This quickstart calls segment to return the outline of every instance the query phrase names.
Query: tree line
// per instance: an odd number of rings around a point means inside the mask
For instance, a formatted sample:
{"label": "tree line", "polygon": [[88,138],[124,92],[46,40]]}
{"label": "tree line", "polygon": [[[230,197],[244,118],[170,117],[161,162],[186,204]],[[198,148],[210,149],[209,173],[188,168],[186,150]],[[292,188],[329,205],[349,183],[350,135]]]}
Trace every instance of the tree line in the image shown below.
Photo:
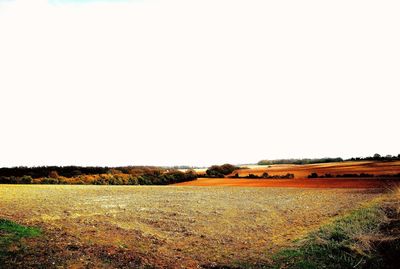
{"label": "tree line", "polygon": [[164,185],[189,181],[197,179],[197,175],[192,169],[185,172],[175,169],[145,166],[139,166],[117,167],[113,168],[103,167],[58,166],[43,166],[41,167],[24,167],[0,168],[0,184],[83,184],[106,185]]}
{"label": "tree line", "polygon": [[360,174],[354,173],[337,174],[335,175],[329,173],[321,174],[319,174],[314,172],[310,174],[309,173],[308,178],[312,179],[313,178],[371,178],[375,177],[386,178],[400,178],[400,173],[394,174],[375,174],[377,175],[366,173],[358,173]]}
{"label": "tree line", "polygon": [[325,157],[327,158],[313,158],[293,159],[286,159],[266,160],[262,160],[257,163],[259,165],[265,165],[284,164],[299,164],[297,165],[306,164],[327,163],[332,162],[341,162],[345,161],[340,157],[334,158]]}
{"label": "tree line", "polygon": [[240,178],[257,179],[294,179],[295,177],[296,176],[292,173],[289,173],[281,175],[270,175],[269,173],[265,172],[260,176],[254,174],[250,174],[246,176],[241,176],[237,173],[229,178]]}
{"label": "tree line", "polygon": [[385,161],[393,161],[400,160],[400,154],[396,155],[386,155],[384,156],[377,153],[376,152],[373,156],[363,157],[353,157],[346,160],[349,161],[363,161],[368,160]]}
{"label": "tree line", "polygon": [[400,154],[396,155],[386,155],[384,156],[377,153],[374,154],[374,155],[366,157],[354,157],[346,159],[344,159],[340,157],[332,158],[328,157],[322,158],[318,158],[288,159],[265,160],[260,161],[256,164],[260,165],[264,165],[285,164],[296,164],[300,165],[303,164],[307,164],[328,163],[333,162],[356,161],[366,161],[370,160],[381,161],[391,161],[400,160]]}

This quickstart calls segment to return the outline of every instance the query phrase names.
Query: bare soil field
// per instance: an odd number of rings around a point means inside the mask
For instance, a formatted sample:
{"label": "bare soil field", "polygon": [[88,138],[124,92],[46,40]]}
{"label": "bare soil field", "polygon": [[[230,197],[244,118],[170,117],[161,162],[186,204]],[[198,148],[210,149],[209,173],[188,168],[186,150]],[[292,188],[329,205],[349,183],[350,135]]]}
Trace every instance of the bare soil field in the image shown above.
{"label": "bare soil field", "polygon": [[280,187],[303,188],[391,188],[392,185],[396,185],[399,181],[387,179],[375,178],[327,178],[305,179],[247,179],[225,178],[200,178],[196,180],[180,183],[174,185],[181,186],[215,186],[250,187]]}
{"label": "bare soil field", "polygon": [[[237,170],[227,176],[232,176],[238,174],[241,178],[252,174],[260,176],[264,173],[271,175],[284,175],[288,173],[294,174],[295,179],[265,179],[223,178],[199,178],[198,180],[180,183],[175,185],[188,186],[237,186],[260,187],[283,187],[306,188],[384,188],[400,181],[396,179],[379,175],[391,175],[400,173],[400,161],[383,162],[371,161],[359,161],[357,162],[346,162],[300,165],[284,164],[286,165],[247,165],[242,169]],[[318,178],[310,179],[306,178],[312,173],[316,173],[320,175],[330,174],[334,176],[346,174],[359,174],[363,173],[367,174],[376,175],[372,178]],[[206,172],[198,171],[199,175]]]}
{"label": "bare soil field", "polygon": [[[329,173],[333,175],[348,174],[353,173],[358,174],[365,173],[374,175],[391,174],[396,174],[400,173],[400,161],[356,161],[340,162],[316,164],[298,165],[253,165],[245,166],[249,169],[242,169],[237,171],[241,177],[249,174],[253,174],[261,176],[264,172],[275,175],[282,175],[288,173],[293,173],[296,178],[307,178],[308,175],[312,173],[318,173],[319,175],[323,175]],[[231,174],[237,173],[235,172]]]}
{"label": "bare soil field", "polygon": [[328,221],[333,217],[344,213],[380,195],[381,189],[329,189],[206,187],[156,186],[109,186],[29,185],[0,185],[0,217],[26,225],[41,227],[43,231],[43,237],[32,239],[26,239],[24,248],[17,248],[10,250],[15,252],[14,259],[7,261],[2,268],[152,268],[195,268],[219,265],[237,265],[266,263],[277,250],[292,244],[292,240],[301,237]]}

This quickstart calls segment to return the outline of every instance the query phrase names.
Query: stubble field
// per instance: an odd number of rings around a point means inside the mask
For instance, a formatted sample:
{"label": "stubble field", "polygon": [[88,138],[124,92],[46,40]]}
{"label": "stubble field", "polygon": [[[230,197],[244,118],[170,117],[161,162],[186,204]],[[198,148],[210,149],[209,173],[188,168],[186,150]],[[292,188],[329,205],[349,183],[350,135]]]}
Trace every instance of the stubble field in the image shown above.
{"label": "stubble field", "polygon": [[211,267],[217,265],[242,266],[248,264],[268,263],[273,253],[280,249],[291,245],[293,240],[301,237],[335,216],[352,209],[380,194],[381,189],[327,189],[216,187],[140,186],[62,186],[34,185],[0,185],[0,217],[28,225],[40,227],[43,231],[43,237],[32,239],[27,239],[23,250],[15,248],[15,259],[9,260],[5,267],[86,268],[135,268],[139,267],[162,268],[188,268]]}

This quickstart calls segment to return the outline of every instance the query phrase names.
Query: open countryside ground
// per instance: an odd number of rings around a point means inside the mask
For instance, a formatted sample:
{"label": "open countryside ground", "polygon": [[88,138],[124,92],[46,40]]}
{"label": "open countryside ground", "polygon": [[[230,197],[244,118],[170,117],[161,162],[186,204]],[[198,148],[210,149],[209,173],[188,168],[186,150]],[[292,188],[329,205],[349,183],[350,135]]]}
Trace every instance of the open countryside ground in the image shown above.
{"label": "open countryside ground", "polygon": [[148,266],[158,268],[198,268],[199,266],[256,264],[268,262],[273,252],[292,244],[292,240],[303,236],[333,217],[355,208],[361,204],[372,199],[380,194],[381,189],[329,189],[206,187],[154,186],[94,186],[0,185],[0,218],[8,219],[22,224],[41,227],[44,233],[41,237],[26,240],[24,248],[15,248],[15,259],[8,260],[5,268],[26,267],[55,268],[59,266],[73,268],[116,268]]}
{"label": "open countryside ground", "polygon": [[398,185],[399,179],[364,178],[328,178],[306,179],[247,179],[225,178],[200,178],[196,180],[175,184],[177,186],[216,186],[255,187],[273,187],[310,188],[373,188],[371,189],[380,188],[385,188],[390,189],[394,185]]}
{"label": "open countryside ground", "polygon": [[[294,174],[295,179],[272,179],[218,178],[200,178],[197,180],[180,183],[175,185],[188,186],[230,186],[275,187],[315,188],[378,188],[399,183],[399,178],[386,177],[389,175],[400,174],[400,161],[359,161],[355,162],[343,162],[299,165],[290,164],[274,165],[244,165],[242,169],[236,170],[229,175],[230,176],[237,174],[242,178],[251,174],[261,177],[264,172],[270,175],[284,175],[288,173]],[[306,178],[312,173],[316,173],[321,176],[326,174],[330,174],[334,176],[346,174],[360,174],[362,173],[374,175],[373,179],[369,177],[365,178],[360,177],[354,178],[318,178],[310,179]],[[199,174],[205,174],[205,169],[199,169],[195,171]]]}
{"label": "open countryside ground", "polygon": [[344,162],[339,162],[315,164],[295,165],[291,164],[275,165],[246,165],[247,169],[240,170],[239,173],[242,176],[247,175],[251,173],[257,175],[262,175],[262,173],[267,172],[271,174],[278,174],[293,173],[296,178],[306,178],[311,173],[318,173],[319,175],[323,175],[329,173],[333,175],[353,173],[357,174],[364,173],[376,175],[389,174],[396,174],[400,173],[400,161],[348,161]]}

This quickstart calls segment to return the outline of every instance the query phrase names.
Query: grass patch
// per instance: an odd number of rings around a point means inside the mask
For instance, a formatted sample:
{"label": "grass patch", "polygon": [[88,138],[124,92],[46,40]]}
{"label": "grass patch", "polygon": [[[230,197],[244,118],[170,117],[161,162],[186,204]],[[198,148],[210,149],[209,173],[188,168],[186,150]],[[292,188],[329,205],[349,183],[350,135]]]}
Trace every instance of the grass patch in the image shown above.
{"label": "grass patch", "polygon": [[[389,199],[385,199],[377,200],[362,208],[356,210],[342,217],[338,218],[329,224],[325,225],[302,240],[298,242],[295,247],[281,251],[274,256],[272,265],[266,268],[293,268],[297,269],[342,268],[395,268],[390,260],[392,258],[384,255],[392,249],[396,250],[400,249],[400,244],[399,235],[390,235],[385,231],[387,226],[395,223],[399,224],[399,218],[400,214],[398,193],[391,195]],[[387,242],[391,241],[388,248],[381,250],[382,242]],[[397,212],[396,216],[392,216],[394,211]]]}
{"label": "grass patch", "polygon": [[0,256],[4,255],[8,252],[8,248],[13,244],[17,243],[19,244],[21,239],[24,238],[35,237],[41,235],[41,230],[37,228],[23,226],[11,221],[3,219],[0,219]]}

